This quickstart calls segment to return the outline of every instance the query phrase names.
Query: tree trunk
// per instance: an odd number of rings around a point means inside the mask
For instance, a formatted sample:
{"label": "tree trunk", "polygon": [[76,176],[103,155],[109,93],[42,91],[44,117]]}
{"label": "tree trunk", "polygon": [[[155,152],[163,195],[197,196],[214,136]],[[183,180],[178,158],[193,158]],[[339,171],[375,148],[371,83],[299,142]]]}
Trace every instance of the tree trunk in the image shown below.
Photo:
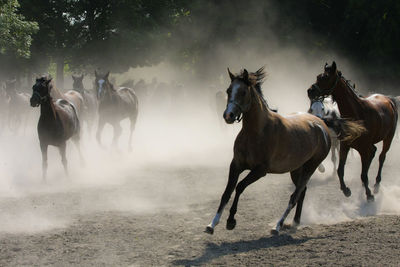
{"label": "tree trunk", "polygon": [[56,64],[56,85],[58,89],[63,90],[64,88],[64,58],[61,56],[60,55],[57,59]]}

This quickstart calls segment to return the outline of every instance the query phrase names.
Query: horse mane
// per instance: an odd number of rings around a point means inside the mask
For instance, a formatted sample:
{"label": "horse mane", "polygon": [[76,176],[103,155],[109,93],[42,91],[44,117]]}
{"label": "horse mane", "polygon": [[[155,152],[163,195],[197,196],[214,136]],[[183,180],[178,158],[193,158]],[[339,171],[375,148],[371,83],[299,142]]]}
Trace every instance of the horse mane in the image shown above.
{"label": "horse mane", "polygon": [[38,79],[43,79],[47,81],[50,80],[51,80],[48,86],[49,93],[52,98],[55,99],[64,99],[63,95],[56,87],[54,83],[54,81],[51,76],[52,75],[43,75]]}
{"label": "horse mane", "polygon": [[[252,72],[248,73],[248,76],[250,84],[254,87],[260,96],[265,100],[264,97],[261,86],[264,82],[267,75],[267,74],[265,71],[265,66],[263,66],[255,72]],[[241,70],[241,71],[238,77],[242,79],[243,79],[243,76],[244,70]]]}
{"label": "horse mane", "polygon": [[352,85],[351,82],[352,81],[345,78],[340,70],[338,70],[338,73],[339,77],[343,78],[346,84],[356,95],[360,97],[364,97],[363,95],[358,92],[355,88],[355,84]]}
{"label": "horse mane", "polygon": [[[259,96],[261,100],[265,105],[267,108],[273,110],[271,111],[275,111],[275,110],[270,108],[265,98],[261,87],[264,82],[266,78],[267,74],[265,70],[265,66],[259,68],[256,72],[252,72],[248,73],[248,79],[250,83],[250,84],[255,90]],[[243,79],[244,70],[241,70],[240,74],[236,77]]]}

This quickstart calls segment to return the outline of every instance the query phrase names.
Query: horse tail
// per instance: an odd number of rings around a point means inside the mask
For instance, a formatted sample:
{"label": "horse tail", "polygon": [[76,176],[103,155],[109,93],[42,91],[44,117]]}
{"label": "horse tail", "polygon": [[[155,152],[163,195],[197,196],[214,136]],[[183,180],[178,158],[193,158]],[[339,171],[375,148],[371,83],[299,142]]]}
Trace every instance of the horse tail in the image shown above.
{"label": "horse tail", "polygon": [[347,119],[338,117],[333,113],[331,114],[333,115],[322,118],[326,125],[336,133],[340,141],[351,143],[358,138],[367,131],[362,121],[354,121]]}

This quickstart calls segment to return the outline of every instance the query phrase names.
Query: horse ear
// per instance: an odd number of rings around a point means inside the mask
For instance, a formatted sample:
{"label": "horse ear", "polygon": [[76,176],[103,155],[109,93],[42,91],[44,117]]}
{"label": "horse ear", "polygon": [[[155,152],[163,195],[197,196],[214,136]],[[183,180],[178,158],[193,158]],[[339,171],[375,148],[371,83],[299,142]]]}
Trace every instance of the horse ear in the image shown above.
{"label": "horse ear", "polygon": [[73,80],[75,81],[76,79],[77,78],[73,75],[71,75]]}
{"label": "horse ear", "polygon": [[98,74],[96,70],[95,71],[95,77],[98,78]]}
{"label": "horse ear", "polygon": [[82,74],[80,78],[82,81],[84,77],[84,74]]}
{"label": "horse ear", "polygon": [[108,71],[104,78],[108,80],[110,72],[111,71]]}
{"label": "horse ear", "polygon": [[324,68],[325,71],[327,71],[328,63],[326,61]]}
{"label": "horse ear", "polygon": [[331,66],[331,71],[332,73],[336,72],[337,68],[335,61],[334,60]]}
{"label": "horse ear", "polygon": [[243,71],[243,77],[244,81],[248,82],[249,80],[248,72],[245,68]]}
{"label": "horse ear", "polygon": [[47,81],[46,79],[46,85],[49,85],[52,80],[51,76]]}
{"label": "horse ear", "polygon": [[227,68],[229,76],[232,82],[234,80],[235,78],[234,74],[231,73],[229,68]]}

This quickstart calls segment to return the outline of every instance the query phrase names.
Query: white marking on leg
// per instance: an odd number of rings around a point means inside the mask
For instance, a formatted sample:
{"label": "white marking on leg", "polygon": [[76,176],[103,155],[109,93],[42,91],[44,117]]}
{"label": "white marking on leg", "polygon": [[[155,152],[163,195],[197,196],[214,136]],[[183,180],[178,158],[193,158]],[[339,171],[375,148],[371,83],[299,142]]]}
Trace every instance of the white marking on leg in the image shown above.
{"label": "white marking on leg", "polygon": [[215,217],[214,218],[210,224],[208,226],[214,229],[217,224],[218,226],[218,224],[220,220],[220,216],[221,218],[222,213],[216,213]]}
{"label": "white marking on leg", "polygon": [[284,221],[288,215],[292,208],[292,204],[289,204],[282,217],[281,218],[278,222],[276,227],[276,231],[279,232],[281,227],[282,226],[283,226]]}

